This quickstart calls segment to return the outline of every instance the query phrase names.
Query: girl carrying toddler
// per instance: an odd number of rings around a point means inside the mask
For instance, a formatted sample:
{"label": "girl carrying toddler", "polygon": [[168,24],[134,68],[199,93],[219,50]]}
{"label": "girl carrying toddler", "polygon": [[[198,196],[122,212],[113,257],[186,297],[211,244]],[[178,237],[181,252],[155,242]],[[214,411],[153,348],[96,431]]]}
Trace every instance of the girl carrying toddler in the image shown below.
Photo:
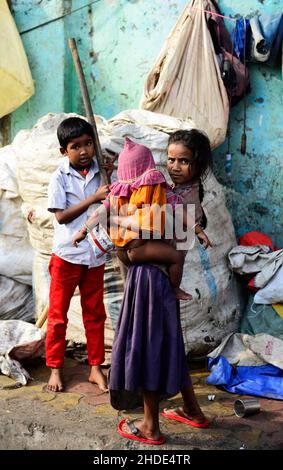
{"label": "girl carrying toddler", "polygon": [[[169,278],[177,299],[187,300],[191,299],[191,295],[183,291],[180,287],[184,258],[184,252],[177,250],[164,239],[166,214],[164,210],[166,204],[172,205],[174,209],[177,204],[182,204],[182,199],[172,191],[161,172],[157,170],[151,151],[145,146],[135,143],[126,137],[124,148],[119,156],[117,174],[119,180],[110,186],[110,193],[104,204],[108,213],[118,215],[119,225],[117,230],[110,226],[110,236],[116,247],[118,256],[125,265],[136,263],[160,263],[168,265]],[[207,249],[210,243],[199,222],[195,223],[187,217],[187,213],[184,209],[182,224],[187,228],[194,229],[197,236]],[[83,228],[76,235],[74,239],[75,245],[82,240],[91,229],[98,223],[100,215],[100,208],[88,220]],[[178,173],[178,170],[174,171],[174,175]]]}

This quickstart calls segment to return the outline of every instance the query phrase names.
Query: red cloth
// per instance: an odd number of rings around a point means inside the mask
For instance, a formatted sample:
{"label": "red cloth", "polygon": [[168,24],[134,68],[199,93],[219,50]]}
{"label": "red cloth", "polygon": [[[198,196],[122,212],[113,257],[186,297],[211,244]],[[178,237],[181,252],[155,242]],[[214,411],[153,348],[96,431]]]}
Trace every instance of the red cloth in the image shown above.
{"label": "red cloth", "polygon": [[[275,248],[270,237],[267,235],[261,232],[257,231],[251,231],[253,232],[248,232],[241,237],[239,239],[239,245],[245,246],[268,245],[273,252],[275,250]],[[254,275],[249,274],[245,276],[246,279],[248,283],[247,288],[248,286],[248,289],[256,293],[259,289],[254,286]]]}
{"label": "red cloth", "polygon": [[239,245],[246,246],[266,245],[270,247],[274,251],[274,247],[271,238],[267,235],[261,232],[257,231],[253,231],[245,234],[239,238]]}
{"label": "red cloth", "polygon": [[104,325],[106,317],[103,301],[104,279],[104,265],[90,269],[85,265],[73,264],[62,259],[52,253],[49,269],[51,280],[49,296],[49,306],[46,341],[46,366],[53,368],[59,368],[63,365],[65,349],[65,340],[67,324],[68,320],[67,315],[71,299],[77,286],[79,286],[80,291],[83,321],[87,340],[88,361],[90,365],[101,365],[104,361]]}

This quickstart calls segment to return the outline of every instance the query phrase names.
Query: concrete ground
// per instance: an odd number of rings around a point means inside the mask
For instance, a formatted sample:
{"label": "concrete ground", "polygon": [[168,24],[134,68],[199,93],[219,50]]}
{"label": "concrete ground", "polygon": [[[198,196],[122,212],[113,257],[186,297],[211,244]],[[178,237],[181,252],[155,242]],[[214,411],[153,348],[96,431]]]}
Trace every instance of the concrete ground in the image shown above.
{"label": "concrete ground", "polygon": [[[150,446],[120,437],[116,430],[119,421],[125,416],[138,417],[142,415],[142,410],[138,409],[130,412],[118,412],[112,408],[109,402],[109,395],[101,392],[96,385],[88,383],[88,366],[81,364],[70,358],[65,359],[65,373],[66,391],[62,393],[49,393],[44,390],[49,374],[43,363],[28,368],[34,380],[24,387],[15,388],[15,381],[0,374],[0,449],[50,449],[127,450],[155,450],[157,446]],[[261,412],[246,418],[239,418],[234,415],[233,406],[235,399],[239,396],[205,385],[206,369],[190,371],[197,396],[204,413],[211,422],[208,429],[197,429],[181,423],[170,421],[160,417],[162,431],[166,437],[166,444],[158,446],[158,450],[194,450],[283,449],[283,402],[278,400],[260,399]],[[172,399],[164,401],[159,408],[181,405],[181,397],[178,395]],[[208,395],[215,395],[214,400],[209,400]]]}

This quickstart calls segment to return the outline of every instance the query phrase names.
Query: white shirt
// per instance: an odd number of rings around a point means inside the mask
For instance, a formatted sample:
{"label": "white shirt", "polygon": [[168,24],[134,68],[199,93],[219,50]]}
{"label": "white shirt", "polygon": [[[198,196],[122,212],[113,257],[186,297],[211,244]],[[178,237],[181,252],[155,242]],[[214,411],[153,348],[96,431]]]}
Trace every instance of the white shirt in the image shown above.
{"label": "white shirt", "polygon": [[[88,173],[85,178],[72,168],[68,159],[52,174],[48,189],[48,210],[53,213],[55,209],[63,210],[78,204],[89,196],[95,193],[101,184],[101,179],[97,162],[94,158]],[[61,258],[71,263],[78,264],[88,265],[89,268],[99,266],[105,263],[105,255],[98,259],[94,255],[93,250],[87,238],[79,243],[77,247],[73,246],[72,240],[76,232],[80,230],[94,209],[97,204],[89,206],[89,209],[69,223],[65,224],[59,224],[55,216],[54,219],[54,231],[53,248],[52,252]]]}

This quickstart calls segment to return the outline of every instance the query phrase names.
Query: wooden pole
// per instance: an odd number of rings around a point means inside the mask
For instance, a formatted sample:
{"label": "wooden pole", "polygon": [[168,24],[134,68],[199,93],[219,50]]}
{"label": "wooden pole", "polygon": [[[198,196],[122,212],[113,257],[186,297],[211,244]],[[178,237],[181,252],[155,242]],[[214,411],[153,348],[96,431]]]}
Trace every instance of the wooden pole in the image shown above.
{"label": "wooden pole", "polygon": [[[105,184],[109,184],[111,182],[105,171],[102,167],[103,161],[103,157],[100,144],[97,130],[92,108],[90,100],[87,86],[84,74],[78,52],[75,39],[73,38],[69,38],[68,42],[72,55],[78,78],[83,98],[84,105],[87,118],[90,123],[93,127],[95,139],[95,150],[98,163],[101,175]],[[122,278],[124,273],[121,268],[117,262],[118,258],[114,256],[112,251],[111,256],[112,260],[114,269],[118,269],[122,275]]]}
{"label": "wooden pole", "polygon": [[47,318],[48,314],[49,306],[47,305],[44,309],[43,311],[38,318],[35,325],[36,327],[41,328],[44,324]]}
{"label": "wooden pole", "polygon": [[90,100],[87,86],[79,55],[77,48],[75,39],[71,37],[68,41],[69,47],[71,51],[76,71],[80,85],[81,90],[83,98],[84,105],[87,118],[89,122],[92,126],[94,131],[94,141],[96,157],[98,162],[99,169],[102,177],[105,184],[109,184],[110,182],[105,170],[102,168],[103,162],[103,156],[100,144],[96,125],[91,104]]}

